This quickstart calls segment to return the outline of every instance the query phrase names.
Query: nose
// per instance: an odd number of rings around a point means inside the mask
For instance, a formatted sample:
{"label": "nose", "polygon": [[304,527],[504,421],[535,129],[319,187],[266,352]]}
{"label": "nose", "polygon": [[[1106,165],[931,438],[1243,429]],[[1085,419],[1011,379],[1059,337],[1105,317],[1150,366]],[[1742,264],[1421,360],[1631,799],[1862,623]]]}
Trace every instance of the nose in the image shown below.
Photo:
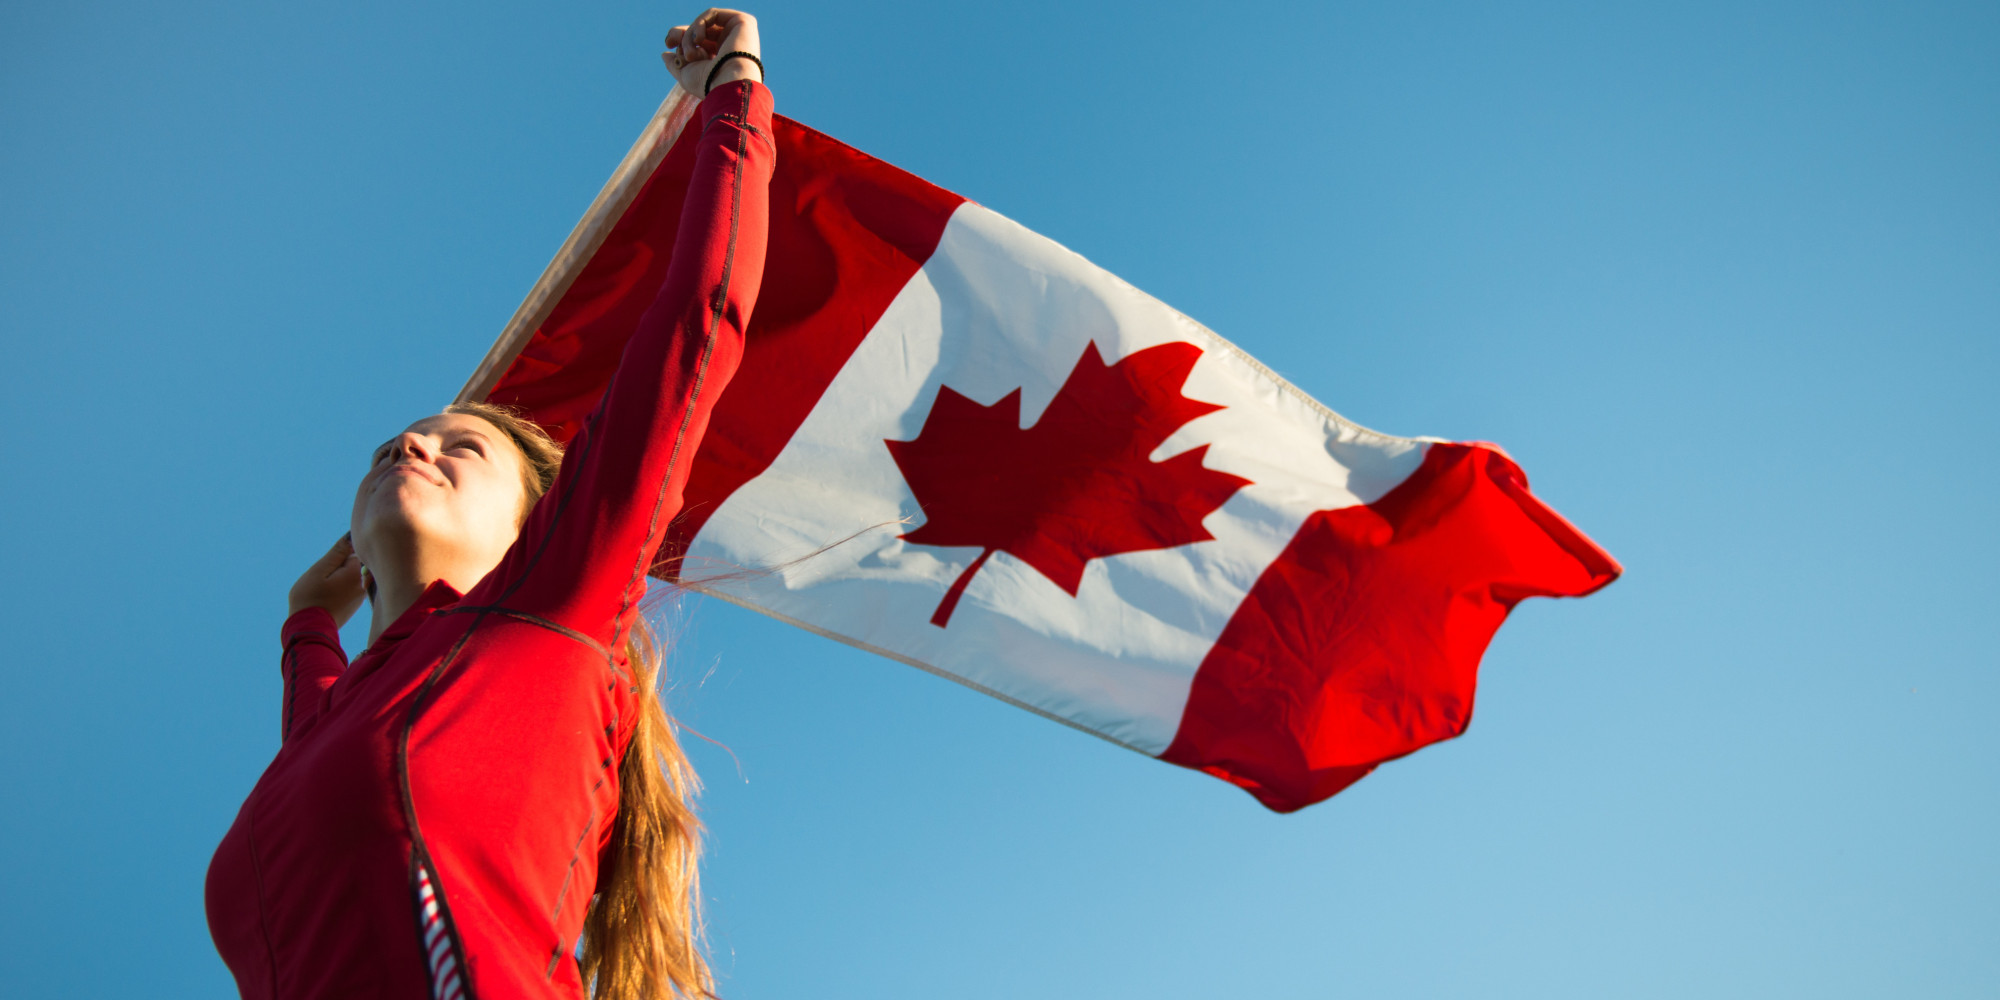
{"label": "nose", "polygon": [[390,447],[390,455],[393,461],[414,460],[428,462],[434,461],[435,456],[428,440],[422,436],[411,432],[405,432],[392,440]]}

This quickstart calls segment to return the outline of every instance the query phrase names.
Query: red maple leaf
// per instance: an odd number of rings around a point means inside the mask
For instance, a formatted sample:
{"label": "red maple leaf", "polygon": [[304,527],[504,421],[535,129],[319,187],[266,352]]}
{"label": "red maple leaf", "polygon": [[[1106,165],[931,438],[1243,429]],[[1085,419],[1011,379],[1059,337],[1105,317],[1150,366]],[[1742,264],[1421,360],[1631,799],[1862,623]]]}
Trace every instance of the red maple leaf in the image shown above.
{"label": "red maple leaf", "polygon": [[1224,407],[1187,398],[1179,392],[1202,350],[1191,343],[1173,342],[1138,351],[1107,366],[1093,340],[1036,424],[1021,428],[1019,388],[987,407],[943,386],[916,440],[884,442],[925,513],[925,524],[901,536],[912,543],[936,546],[976,546],[985,549],[952,584],[930,621],[943,628],[970,580],[996,551],[1007,551],[1075,597],[1087,561],[1120,553],[1173,547],[1212,538],[1202,520],[1250,480],[1204,467],[1206,444],[1155,463],[1148,455],[1183,424]]}

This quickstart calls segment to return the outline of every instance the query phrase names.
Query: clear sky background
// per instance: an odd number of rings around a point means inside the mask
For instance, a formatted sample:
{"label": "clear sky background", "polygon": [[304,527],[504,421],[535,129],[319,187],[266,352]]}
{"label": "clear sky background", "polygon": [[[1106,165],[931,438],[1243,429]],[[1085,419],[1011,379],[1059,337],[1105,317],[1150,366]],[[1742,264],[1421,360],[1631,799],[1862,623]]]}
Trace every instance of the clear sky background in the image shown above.
{"label": "clear sky background", "polygon": [[[1626,563],[1627,577],[1589,600],[1527,602],[1492,644],[1470,733],[1391,765],[1325,805],[1277,817],[1225,784],[1123,751],[948,683],[708,600],[685,603],[670,706],[720,747],[696,742],[713,845],[706,879],[727,998],[1991,997],[2000,994],[2000,746],[1994,719],[2000,337],[2000,9],[1989,3],[768,4],[758,6],[779,110],[1044,232],[1236,341],[1336,410],[1383,431],[1502,442],[1540,493]],[[278,630],[291,580],[339,534],[369,447],[454,394],[666,91],[658,36],[696,11],[638,3],[0,5],[0,340],[9,487],[1,492],[0,951],[13,997],[229,996],[201,911],[204,866],[278,740]]]}

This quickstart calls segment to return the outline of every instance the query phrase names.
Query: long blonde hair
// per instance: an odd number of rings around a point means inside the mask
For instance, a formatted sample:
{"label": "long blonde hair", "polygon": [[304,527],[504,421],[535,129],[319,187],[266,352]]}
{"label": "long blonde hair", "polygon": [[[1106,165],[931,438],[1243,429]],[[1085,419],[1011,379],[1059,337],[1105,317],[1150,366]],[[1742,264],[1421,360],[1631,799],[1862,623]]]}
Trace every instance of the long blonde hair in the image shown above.
{"label": "long blonde hair", "polygon": [[[586,916],[581,961],[582,975],[596,1000],[649,1000],[660,997],[713,998],[714,980],[703,953],[699,869],[701,827],[691,805],[700,785],[676,735],[677,727],[663,706],[657,686],[664,648],[642,616],[633,623],[623,651],[641,692],[642,710],[619,769],[619,802],[606,869],[599,873],[596,895]],[[509,409],[485,403],[455,403],[445,411],[484,419],[505,433],[524,455],[526,500],[522,517],[547,492],[561,463],[562,448],[538,426]]]}

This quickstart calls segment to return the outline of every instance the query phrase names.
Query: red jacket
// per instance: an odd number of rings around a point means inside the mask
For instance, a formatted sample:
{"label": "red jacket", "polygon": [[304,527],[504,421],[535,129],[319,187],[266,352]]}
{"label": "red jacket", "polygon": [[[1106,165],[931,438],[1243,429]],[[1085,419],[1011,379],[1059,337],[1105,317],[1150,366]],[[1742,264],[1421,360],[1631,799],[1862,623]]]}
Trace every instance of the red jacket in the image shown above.
{"label": "red jacket", "polygon": [[349,665],[329,614],[310,608],[285,622],[283,742],[213,857],[206,884],[207,915],[216,944],[245,998],[424,998],[429,988],[413,893],[418,865],[431,871],[469,997],[584,997],[574,953],[618,804],[617,770],[644,697],[627,671],[621,649],[666,525],[679,510],[690,461],[718,395],[736,370],[764,266],[769,181],[775,160],[769,91],[745,81],[719,87],[701,104],[700,146],[667,276],[596,412],[570,445],[561,472],[498,567],[462,597],[440,581]]}

